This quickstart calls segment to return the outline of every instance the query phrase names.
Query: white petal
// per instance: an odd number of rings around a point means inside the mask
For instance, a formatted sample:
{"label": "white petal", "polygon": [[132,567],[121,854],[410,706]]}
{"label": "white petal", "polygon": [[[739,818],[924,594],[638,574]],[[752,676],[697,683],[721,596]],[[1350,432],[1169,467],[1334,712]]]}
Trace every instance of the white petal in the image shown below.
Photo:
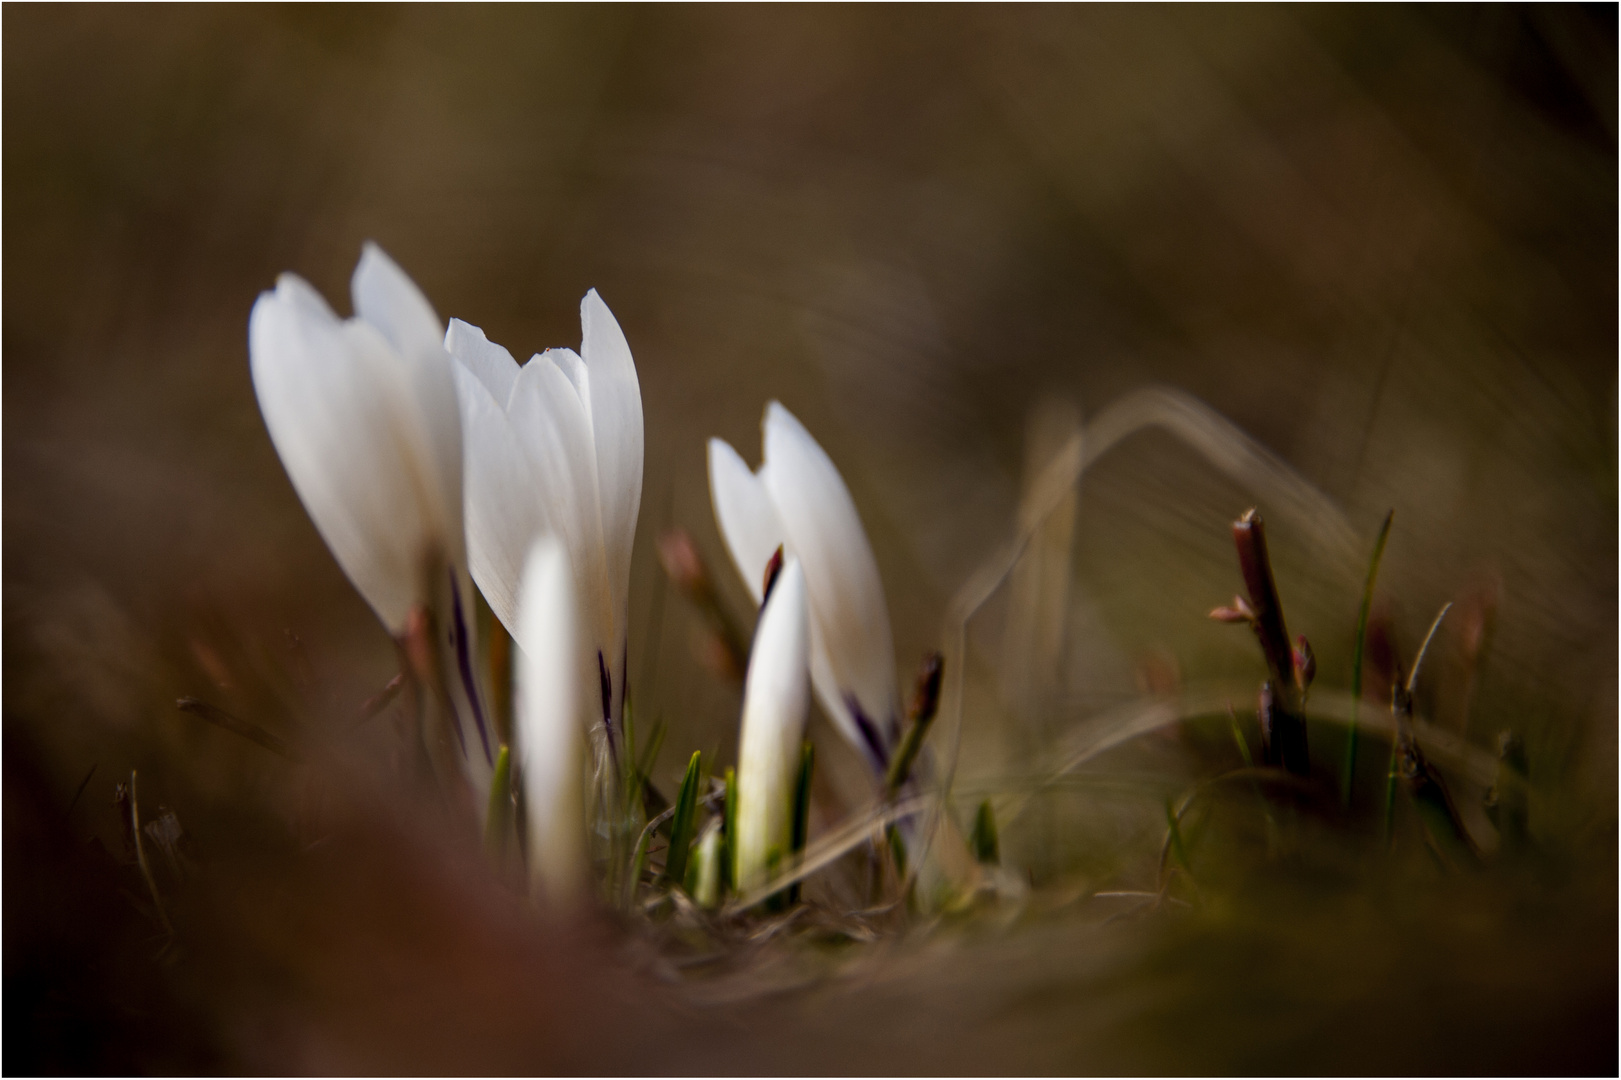
{"label": "white petal", "polygon": [[446,524],[448,554],[457,565],[465,565],[465,540],[461,526],[463,473],[460,422],[452,365],[443,343],[444,331],[430,303],[414,283],[376,244],[367,242],[350,283],[357,320],[371,325],[388,341],[410,387],[407,393],[420,431],[429,444],[429,455],[440,496],[455,511]]}
{"label": "white petal", "polygon": [[744,891],[760,886],[769,874],[773,859],[788,858],[795,782],[807,712],[809,640],[805,578],[798,560],[788,559],[763,610],[755,634],[745,689],[737,778],[737,880]]}
{"label": "white petal", "polygon": [[606,304],[593,288],[581,301],[582,344],[581,354],[589,375],[588,405],[592,420],[604,541],[607,546],[607,566],[617,620],[625,621],[632,550],[641,498],[644,464],[644,438],[642,405],[638,378],[626,338]]}
{"label": "white petal", "polygon": [[[899,707],[890,624],[876,560],[848,490],[833,463],[804,427],[778,402],[769,403],[764,422],[765,461],[760,476],[790,541],[790,550],[803,561],[813,625],[813,648],[826,657],[826,667],[844,704],[853,702],[887,746],[898,735]],[[827,701],[833,692],[819,685],[819,696],[830,713],[836,712],[839,704]]]}
{"label": "white petal", "polygon": [[275,292],[261,295],[250,318],[250,367],[261,409],[275,446],[304,505],[343,569],[390,630],[398,634],[422,584],[423,561],[437,547],[440,558],[460,549],[459,435],[452,455],[457,471],[454,500],[446,489],[443,463],[434,460],[436,439],[423,423],[424,415],[448,405],[453,429],[459,428],[453,385],[443,402],[415,400],[421,388],[378,331],[358,322],[340,323],[317,294],[294,275],[283,275]]}
{"label": "white petal", "polygon": [[453,358],[466,367],[482,383],[497,406],[504,411],[518,376],[519,366],[507,349],[488,340],[482,329],[453,317],[446,332],[444,346]]}
{"label": "white petal", "polygon": [[400,355],[406,357],[443,350],[444,329],[433,308],[421,291],[397,264],[376,244],[369,241],[364,244],[361,258],[351,279],[351,290],[356,316],[376,327]]}
{"label": "white petal", "polygon": [[863,734],[850,707],[840,683],[830,667],[825,647],[821,643],[819,629],[813,620],[811,627],[811,644],[810,671],[813,688],[824,713],[844,739],[862,753],[874,771],[882,773],[887,766],[888,747],[875,748],[868,736]]}
{"label": "white petal", "polygon": [[544,362],[551,362],[568,380],[589,418],[590,413],[588,372],[584,361],[579,354],[568,348],[554,348],[537,355]]}
{"label": "white petal", "polygon": [[[534,473],[536,485],[532,497],[546,508],[547,515],[567,545],[576,580],[586,636],[599,648],[611,648],[615,638],[614,608],[608,582],[596,482],[595,455],[588,414],[573,384],[549,354],[535,357],[521,369],[507,413],[512,430]],[[605,662],[612,665],[614,658],[605,655]]]}
{"label": "white petal", "polygon": [[762,598],[765,568],[778,547],[785,543],[786,535],[765,487],[731,446],[719,438],[711,438],[708,445],[708,461],[712,502],[717,523],[736,567],[757,604]]}
{"label": "white petal", "polygon": [[579,720],[578,639],[572,572],[564,545],[551,536],[536,541],[527,557],[519,603],[516,721],[517,752],[528,814],[527,831],[531,880],[548,898],[563,902],[578,900],[585,890],[586,866],[582,787],[582,732]]}
{"label": "white petal", "polygon": [[525,558],[534,539],[543,533],[558,531],[550,519],[548,502],[538,496],[542,485],[509,423],[508,416],[484,382],[468,367],[457,361],[455,369],[464,437],[466,480],[465,510],[469,568],[476,583],[500,621],[515,638],[517,631],[518,593]]}

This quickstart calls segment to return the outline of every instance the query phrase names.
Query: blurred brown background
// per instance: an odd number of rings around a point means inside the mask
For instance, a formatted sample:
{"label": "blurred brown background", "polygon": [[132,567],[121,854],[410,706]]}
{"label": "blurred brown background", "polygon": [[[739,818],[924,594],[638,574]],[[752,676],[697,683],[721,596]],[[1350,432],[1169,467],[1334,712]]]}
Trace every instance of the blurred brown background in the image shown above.
{"label": "blurred brown background", "polygon": [[[1497,607],[1491,658],[1468,709],[1436,713],[1483,747],[1512,722],[1560,779],[1581,836],[1608,836],[1609,931],[1596,953],[1613,957],[1616,712],[1617,92],[1615,7],[1462,7],[925,7],[6,7],[4,26],[4,613],[6,1070],[526,1069],[1312,1069],[1288,1052],[1388,1072],[1356,1033],[1259,1045],[1206,1030],[1186,1057],[1163,1050],[1164,1017],[1091,981],[1088,1034],[1058,1037],[1052,1012],[963,1008],[916,1056],[873,1030],[833,1047],[814,1021],[781,1044],[703,1012],[692,1052],[649,1058],[672,1019],[649,1005],[645,1031],[602,1058],[589,1040],[509,1057],[405,1057],[423,1025],[305,1033],[341,1010],[294,971],[263,980],[152,964],[126,915],[73,909],[94,875],[68,847],[119,843],[110,786],[138,765],[146,802],[174,807],[205,858],[224,862],[263,822],[232,805],[286,795],[260,758],[170,707],[180,693],[248,706],[287,695],[285,671],[306,664],[324,708],[351,708],[392,674],[392,645],[320,544],[267,441],[247,375],[246,313],[281,270],[300,272],[346,313],[348,276],[366,238],[383,244],[447,316],[469,319],[519,356],[579,340],[578,298],[596,286],[624,326],[639,368],[647,426],[646,478],[633,581],[632,662],[642,706],[671,722],[666,774],[698,748],[730,754],[736,697],[689,658],[690,611],[662,588],[650,539],[672,521],[690,527],[743,610],[708,509],[703,440],[720,434],[757,463],[762,405],[780,397],[841,465],[877,549],[904,669],[938,640],[945,602],[1012,525],[1029,411],[1053,396],[1093,413],[1124,392],[1158,382],[1185,388],[1235,421],[1339,503],[1365,545],[1390,506],[1397,520],[1383,579],[1395,631],[1409,651],[1442,601],[1485,593]],[[1136,695],[1146,658],[1178,679],[1254,672],[1250,643],[1202,619],[1238,585],[1225,523],[1256,498],[1162,433],[1133,437],[1086,476],[1076,531],[1075,590],[1056,724]],[[1325,678],[1345,686],[1357,591],[1282,520],[1272,537],[1291,622],[1317,642]],[[1463,1035],[1538,998],[1512,979],[1488,1007],[1459,1006],[1449,1039],[1414,1042],[1389,1070],[1495,1069]],[[1614,964],[1555,1003],[1569,1034],[1606,1015],[1613,1062]],[[893,1017],[920,1010],[902,975],[876,998]],[[1509,1072],[1549,1059],[1507,1056]]]}

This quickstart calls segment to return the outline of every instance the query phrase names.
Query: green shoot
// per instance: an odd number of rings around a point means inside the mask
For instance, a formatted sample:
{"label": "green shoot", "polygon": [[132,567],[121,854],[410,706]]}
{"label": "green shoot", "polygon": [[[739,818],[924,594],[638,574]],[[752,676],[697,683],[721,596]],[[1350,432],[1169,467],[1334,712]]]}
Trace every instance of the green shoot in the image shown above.
{"label": "green shoot", "polygon": [[674,883],[684,883],[689,851],[695,827],[699,785],[702,781],[701,752],[694,752],[690,760],[676,799],[664,875],[665,880]]}
{"label": "green shoot", "polygon": [[940,653],[932,653],[926,656],[920,672],[911,710],[911,722],[889,766],[886,776],[886,791],[891,797],[905,784],[938,709],[943,663]]}
{"label": "green shoot", "polygon": [[976,861],[983,865],[999,865],[999,843],[996,823],[990,799],[981,800],[976,813],[970,837],[970,846]]}
{"label": "green shoot", "polygon": [[1236,744],[1245,768],[1254,768],[1254,763],[1247,742],[1239,726],[1236,715],[1236,711],[1229,705],[1228,712],[1230,731]]}
{"label": "green shoot", "polygon": [[886,828],[886,833],[891,853],[894,859],[897,880],[904,880],[906,875],[908,863],[908,856],[905,842],[899,831],[893,824]]}
{"label": "green shoot", "polygon": [[1394,509],[1387,513],[1375,544],[1363,592],[1354,645],[1351,684],[1352,714],[1348,727],[1341,786],[1342,806],[1350,807],[1358,742],[1358,710],[1360,705],[1363,663],[1367,629],[1378,571],[1393,522]]}

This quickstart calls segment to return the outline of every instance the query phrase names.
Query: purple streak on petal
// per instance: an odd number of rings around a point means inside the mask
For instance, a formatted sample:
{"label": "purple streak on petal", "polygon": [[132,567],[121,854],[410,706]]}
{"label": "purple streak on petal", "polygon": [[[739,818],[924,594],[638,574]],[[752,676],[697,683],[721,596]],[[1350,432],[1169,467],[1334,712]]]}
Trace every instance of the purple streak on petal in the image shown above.
{"label": "purple streak on petal", "polygon": [[599,648],[598,657],[603,719],[611,758],[617,763],[617,753],[611,716],[612,686],[611,677],[606,667],[601,650]]}
{"label": "purple streak on petal", "polygon": [[855,696],[847,693],[845,700],[857,727],[867,745],[868,752],[876,771],[881,775],[887,770],[889,756],[888,747],[880,735],[876,725],[865,714]]}
{"label": "purple streak on petal", "polygon": [[[474,681],[468,645],[468,640],[459,589],[454,569],[450,570],[454,622],[453,637],[457,655],[458,670],[464,690],[472,709],[485,755],[488,763],[494,763],[481,706]],[[459,740],[461,736],[459,721],[457,727]],[[462,748],[465,756],[465,742]]]}

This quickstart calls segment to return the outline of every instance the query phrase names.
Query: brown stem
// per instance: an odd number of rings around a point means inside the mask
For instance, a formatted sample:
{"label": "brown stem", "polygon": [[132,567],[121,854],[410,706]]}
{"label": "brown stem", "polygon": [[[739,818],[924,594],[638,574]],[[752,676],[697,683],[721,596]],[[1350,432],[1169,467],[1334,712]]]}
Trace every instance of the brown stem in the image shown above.
{"label": "brown stem", "polygon": [[1268,665],[1270,677],[1284,702],[1293,711],[1296,686],[1293,655],[1269,558],[1263,522],[1257,511],[1251,507],[1231,526],[1253,614],[1252,624]]}
{"label": "brown stem", "polygon": [[1259,714],[1263,747],[1263,760],[1265,764],[1283,768],[1292,774],[1303,776],[1309,774],[1309,759],[1306,728],[1303,719],[1284,706],[1274,688],[1274,684],[1269,680],[1262,685],[1259,702]]}
{"label": "brown stem", "polygon": [[1263,521],[1253,507],[1231,526],[1249,598],[1250,622],[1260,644],[1270,675],[1260,693],[1259,714],[1263,737],[1263,753],[1266,764],[1280,766],[1296,776],[1310,773],[1306,729],[1302,714],[1304,680],[1298,677],[1295,653],[1291,646],[1268,554]]}

